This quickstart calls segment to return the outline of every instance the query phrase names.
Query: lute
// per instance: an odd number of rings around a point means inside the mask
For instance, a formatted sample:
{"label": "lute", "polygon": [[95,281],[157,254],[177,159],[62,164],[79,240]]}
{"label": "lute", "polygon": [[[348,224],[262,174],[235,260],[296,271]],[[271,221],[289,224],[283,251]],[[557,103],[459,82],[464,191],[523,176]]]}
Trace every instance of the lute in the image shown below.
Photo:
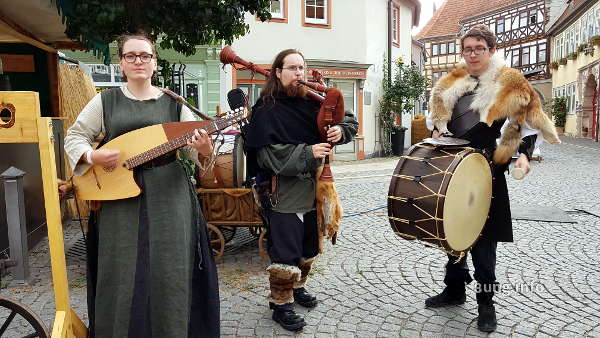
{"label": "lute", "polygon": [[184,122],[175,122],[153,125],[128,132],[108,142],[98,149],[111,149],[121,151],[116,167],[108,168],[98,165],[94,165],[82,175],[73,177],[73,183],[77,198],[81,200],[118,200],[137,196],[141,193],[141,189],[136,183],[134,177],[134,169],[163,155],[187,145],[187,141],[191,138],[195,129],[205,129],[209,135],[233,125],[246,122],[248,112],[246,108],[241,107],[229,113],[225,117],[215,120],[192,121]]}

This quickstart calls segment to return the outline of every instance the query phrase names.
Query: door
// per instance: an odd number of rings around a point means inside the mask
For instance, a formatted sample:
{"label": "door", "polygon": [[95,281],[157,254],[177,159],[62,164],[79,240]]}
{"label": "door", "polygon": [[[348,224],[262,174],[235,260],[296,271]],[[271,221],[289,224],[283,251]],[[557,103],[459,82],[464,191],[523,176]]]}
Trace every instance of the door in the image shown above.
{"label": "door", "polygon": [[[357,111],[356,106],[356,81],[350,80],[330,80],[330,86],[337,88],[341,90],[344,98],[344,104],[345,110],[350,110],[356,115]],[[355,140],[351,140],[353,141],[343,145],[339,145],[335,147],[335,154],[334,158],[340,160],[357,160],[356,144]]]}

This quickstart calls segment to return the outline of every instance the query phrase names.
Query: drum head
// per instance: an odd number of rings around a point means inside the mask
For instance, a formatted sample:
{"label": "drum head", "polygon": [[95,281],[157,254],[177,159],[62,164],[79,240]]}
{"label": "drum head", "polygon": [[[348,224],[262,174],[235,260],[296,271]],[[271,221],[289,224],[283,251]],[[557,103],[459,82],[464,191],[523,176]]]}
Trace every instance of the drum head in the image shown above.
{"label": "drum head", "polygon": [[235,138],[233,150],[233,183],[235,186],[240,188],[244,186],[246,179],[246,164],[245,159],[243,138],[242,138],[241,134],[236,134]]}
{"label": "drum head", "polygon": [[489,164],[485,157],[479,153],[470,153],[456,167],[448,186],[444,203],[443,216],[444,231],[448,245],[454,250],[459,251],[467,250],[472,246],[479,236],[487,219],[492,195],[492,176]]}

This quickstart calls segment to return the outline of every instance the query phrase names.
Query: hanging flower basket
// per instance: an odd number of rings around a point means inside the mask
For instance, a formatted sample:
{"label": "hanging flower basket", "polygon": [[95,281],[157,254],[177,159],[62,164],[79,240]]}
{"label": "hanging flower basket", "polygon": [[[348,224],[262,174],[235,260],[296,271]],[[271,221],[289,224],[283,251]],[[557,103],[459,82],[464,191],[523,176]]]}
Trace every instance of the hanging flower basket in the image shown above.
{"label": "hanging flower basket", "polygon": [[572,60],[576,60],[578,55],[578,53],[576,52],[572,52],[567,55],[567,59]]}
{"label": "hanging flower basket", "polygon": [[595,35],[590,38],[590,44],[600,47],[600,35]]}
{"label": "hanging flower basket", "polygon": [[566,65],[567,63],[567,59],[568,58],[564,57],[560,59],[559,62],[560,65]]}
{"label": "hanging flower basket", "polygon": [[559,68],[559,62],[557,61],[552,61],[550,65],[551,69],[556,70]]}

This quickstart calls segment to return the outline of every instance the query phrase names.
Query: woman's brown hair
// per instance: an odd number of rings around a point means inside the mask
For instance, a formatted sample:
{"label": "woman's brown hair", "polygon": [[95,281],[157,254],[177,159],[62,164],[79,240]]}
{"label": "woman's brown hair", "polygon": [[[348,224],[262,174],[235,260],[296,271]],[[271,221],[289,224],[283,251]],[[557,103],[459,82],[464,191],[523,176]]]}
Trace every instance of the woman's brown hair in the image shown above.
{"label": "woman's brown hair", "polygon": [[[142,40],[147,42],[151,47],[153,57],[158,63],[158,58],[155,45],[154,43],[144,31],[139,31],[135,33],[126,33],[121,35],[117,37],[117,45],[119,58],[123,58],[123,48],[125,43],[130,40]],[[158,76],[157,70],[154,70],[152,77],[153,80],[157,80]],[[122,72],[122,78],[127,82],[127,78],[124,72]]]}

